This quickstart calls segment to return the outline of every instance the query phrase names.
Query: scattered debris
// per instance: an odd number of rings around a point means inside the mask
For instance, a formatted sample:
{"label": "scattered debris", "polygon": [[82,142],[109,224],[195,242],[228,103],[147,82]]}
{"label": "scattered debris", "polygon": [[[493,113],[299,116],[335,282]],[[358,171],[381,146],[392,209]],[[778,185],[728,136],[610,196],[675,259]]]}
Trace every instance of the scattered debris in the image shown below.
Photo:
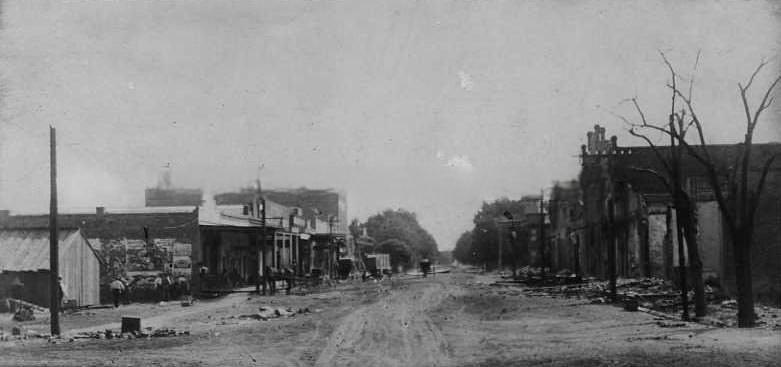
{"label": "scattered debris", "polygon": [[722,302],[721,301],[721,306],[726,308],[737,309],[737,301],[735,300],[733,300],[729,299],[731,300],[726,300]]}
{"label": "scattered debris", "polygon": [[117,333],[110,329],[106,329],[105,331],[81,332],[71,337],[71,339],[122,339],[129,340],[138,338],[165,337],[179,336],[186,335],[190,335],[190,331],[180,331],[170,328],[160,328],[158,329],[146,328],[146,332],[138,331],[139,332],[121,333]]}
{"label": "scattered debris", "polygon": [[656,324],[660,327],[666,328],[681,327],[685,327],[687,323],[681,322],[673,322],[657,321],[658,322]]}
{"label": "scattered debris", "polygon": [[266,321],[270,319],[278,318],[283,317],[293,317],[297,314],[311,313],[308,307],[302,308],[294,309],[290,307],[285,308],[281,308],[259,307],[259,312],[254,314],[250,314],[242,315],[238,316],[239,319],[252,319]]}
{"label": "scattered debris", "polygon": [[[568,283],[564,278],[568,279],[573,275],[568,271],[564,270],[554,274],[541,273],[539,268],[523,267],[514,280],[500,279],[490,285],[507,287],[516,286],[520,283],[530,286],[518,289],[528,296],[564,297],[569,298],[587,299],[594,304],[602,304],[611,303],[609,282],[589,278],[576,283]],[[671,319],[680,319],[680,315],[682,304],[680,291],[675,288],[672,282],[657,278],[619,278],[616,285],[617,293],[616,301],[628,311],[640,311]],[[708,316],[698,321],[717,327],[732,327],[736,325],[737,301],[725,298],[724,293],[717,287],[706,285],[705,292],[708,304]],[[759,327],[781,328],[781,309],[758,305],[756,312],[759,319],[757,323]],[[691,307],[693,307],[694,294],[691,290],[687,295]]]}
{"label": "scattered debris", "polygon": [[28,306],[23,306],[20,308],[14,313],[13,318],[14,321],[24,322],[25,321],[30,321],[35,320],[34,312],[32,308]]}

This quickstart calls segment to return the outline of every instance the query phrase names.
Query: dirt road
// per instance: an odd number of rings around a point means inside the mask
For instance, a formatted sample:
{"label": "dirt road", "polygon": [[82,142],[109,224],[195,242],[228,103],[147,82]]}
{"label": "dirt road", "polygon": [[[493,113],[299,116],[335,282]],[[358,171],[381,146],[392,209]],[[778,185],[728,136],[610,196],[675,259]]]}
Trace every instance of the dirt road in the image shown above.
{"label": "dirt road", "polygon": [[448,298],[432,311],[432,318],[448,342],[450,359],[460,366],[715,366],[781,366],[781,331],[761,329],[719,329],[693,323],[670,322],[641,312],[628,312],[618,307],[607,305],[593,305],[584,300],[525,296],[519,288],[490,286],[491,278],[476,276],[455,275],[451,281],[462,289],[461,295]]}
{"label": "dirt road", "polygon": [[[345,284],[304,296],[284,296],[264,297],[236,294],[217,300],[201,302],[192,307],[140,305],[125,310],[149,315],[144,324],[190,330],[190,336],[126,340],[63,340],[54,345],[41,340],[0,342],[0,366],[7,366],[296,366],[690,366],[778,366],[781,359],[781,331],[756,329],[747,330],[711,328],[696,324],[676,325],[644,313],[630,312],[609,305],[592,305],[580,300],[525,296],[518,288],[491,286],[492,278],[464,273],[380,283],[359,283]],[[72,329],[99,329],[113,326],[117,310],[97,310],[94,315],[67,315],[64,322]],[[313,312],[261,322],[240,316],[257,312],[259,306],[307,308]]]}
{"label": "dirt road", "polygon": [[779,366],[781,359],[781,331],[756,329],[748,330],[711,328],[700,324],[674,322],[643,313],[631,312],[610,305],[593,305],[585,301],[543,297],[527,297],[517,288],[492,286],[493,278],[476,275],[456,274],[434,278],[407,280],[399,287],[395,287],[377,303],[363,306],[344,317],[318,358],[316,366],[669,366]]}
{"label": "dirt road", "polygon": [[445,282],[422,281],[418,279],[405,281],[404,285],[392,287],[389,294],[376,303],[361,307],[345,317],[332,335],[314,366],[448,366],[453,364],[448,355],[447,343],[440,331],[428,315],[428,311],[439,305],[446,292]]}

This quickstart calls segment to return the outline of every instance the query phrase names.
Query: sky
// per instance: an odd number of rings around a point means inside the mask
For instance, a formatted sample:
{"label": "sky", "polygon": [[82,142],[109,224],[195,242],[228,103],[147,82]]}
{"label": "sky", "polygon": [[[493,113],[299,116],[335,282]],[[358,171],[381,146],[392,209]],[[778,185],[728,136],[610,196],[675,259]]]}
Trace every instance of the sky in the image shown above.
{"label": "sky", "polygon": [[[624,145],[643,145],[627,134],[627,126],[618,116],[637,118],[627,99],[636,97],[651,121],[664,121],[669,110],[669,74],[659,54],[664,52],[682,76],[694,79],[693,96],[710,142],[730,143],[740,141],[744,120],[736,83],[746,80],[762,59],[769,63],[755,81],[754,104],[781,67],[781,6],[771,1],[364,1],[63,1],[5,1],[0,6],[0,207],[15,212],[47,212],[49,197],[48,126],[57,128],[59,204],[62,208],[143,207],[144,188],[155,186],[162,170],[170,166],[174,185],[221,192],[249,185],[259,174],[265,187],[337,188],[347,192],[348,216],[362,220],[387,208],[412,210],[444,251],[453,247],[459,235],[472,227],[472,219],[483,201],[538,193],[554,181],[578,178],[580,145],[596,123],[602,125]],[[756,133],[759,141],[781,141],[781,105],[772,107]]]}

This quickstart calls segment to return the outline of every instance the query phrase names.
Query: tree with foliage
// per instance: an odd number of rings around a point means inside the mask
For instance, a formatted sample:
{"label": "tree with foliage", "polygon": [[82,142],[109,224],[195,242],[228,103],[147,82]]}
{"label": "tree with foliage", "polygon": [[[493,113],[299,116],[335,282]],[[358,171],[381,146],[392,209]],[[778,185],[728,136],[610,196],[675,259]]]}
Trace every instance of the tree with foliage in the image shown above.
{"label": "tree with foliage", "polygon": [[377,251],[380,253],[385,253],[389,255],[391,266],[394,272],[400,267],[407,269],[414,267],[413,260],[413,252],[407,244],[397,239],[389,239],[380,243],[377,247]]}
{"label": "tree with foliage", "polygon": [[[752,109],[747,95],[755,79],[767,63],[762,61],[744,85],[739,83],[738,88],[745,117],[745,128],[742,143],[738,145],[738,153],[733,164],[729,166],[712,155],[705,137],[703,123],[694,106],[691,92],[693,85],[693,77],[689,84],[688,93],[683,92],[676,81],[680,78],[670,63],[664,58],[672,76],[672,83],[667,85],[673,92],[673,103],[677,100],[682,101],[683,107],[678,111],[673,111],[668,127],[648,123],[638,108],[642,118],[642,126],[661,132],[671,137],[704,167],[709,185],[712,190],[723,218],[733,248],[737,293],[739,327],[753,327],[755,322],[751,261],[751,248],[753,243],[755,216],[768,173],[776,157],[776,153],[765,157],[758,174],[753,168],[752,152],[754,133],[762,113],[773,103],[772,93],[781,81],[781,75],[776,76],[765,90],[760,104]],[[685,137],[685,129],[694,127],[698,142],[690,144]]]}
{"label": "tree with foliage", "polygon": [[521,218],[524,214],[524,207],[521,200],[510,200],[506,198],[502,198],[490,203],[484,202],[481,208],[475,216],[473,221],[475,226],[471,234],[472,242],[470,256],[474,257],[473,263],[477,263],[492,267],[498,263],[500,235],[502,244],[502,263],[511,265],[513,268],[528,263],[528,243],[524,243],[523,229],[505,225],[499,226],[497,221],[506,221],[505,213],[509,213],[516,218]]}
{"label": "tree with foliage", "polygon": [[473,254],[473,232],[470,230],[461,234],[459,238],[456,243],[455,247],[453,251],[453,258],[459,262],[465,264],[475,264],[476,262],[475,256]]}
{"label": "tree with foliage", "polygon": [[435,259],[438,252],[437,244],[432,236],[418,223],[416,215],[413,213],[402,209],[394,210],[389,209],[368,218],[365,224],[369,236],[373,238],[379,244],[391,239],[399,240],[410,248],[414,259],[419,259],[424,258]]}
{"label": "tree with foliage", "polygon": [[357,238],[361,237],[363,233],[362,230],[362,225],[358,219],[354,217],[348,226],[348,230],[350,234],[353,238]]}
{"label": "tree with foliage", "polygon": [[436,259],[435,260],[435,264],[447,265],[452,264],[454,260],[452,251],[439,251],[439,252]]}

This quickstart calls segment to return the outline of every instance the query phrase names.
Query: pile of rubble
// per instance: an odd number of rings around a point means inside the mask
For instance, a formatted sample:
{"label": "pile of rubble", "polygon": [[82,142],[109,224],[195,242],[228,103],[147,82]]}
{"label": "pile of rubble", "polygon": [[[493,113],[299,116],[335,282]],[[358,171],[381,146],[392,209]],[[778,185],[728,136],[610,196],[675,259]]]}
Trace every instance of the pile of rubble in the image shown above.
{"label": "pile of rubble", "polygon": [[142,331],[137,331],[126,333],[120,333],[110,329],[106,329],[105,331],[101,331],[81,332],[73,336],[72,339],[127,339],[148,338],[169,337],[186,335],[190,335],[190,331],[180,331],[170,328],[164,328],[154,329],[149,327]]}
{"label": "pile of rubble", "polygon": [[26,339],[33,338],[44,338],[49,337],[49,334],[44,334],[31,330],[24,330],[20,327],[12,327],[10,334],[6,333],[1,327],[0,330],[0,341],[6,341]]}
{"label": "pile of rubble", "polygon": [[[708,314],[705,318],[705,321],[715,326],[724,327],[736,327],[737,321],[735,316],[737,312],[737,302],[732,299],[709,305],[708,310]],[[781,329],[781,309],[767,306],[758,306],[754,308],[757,316],[756,327],[770,328],[778,330]]]}
{"label": "pile of rubble", "polygon": [[[569,272],[565,271],[555,274],[540,273],[538,269],[526,267],[514,280],[499,280],[494,285],[526,284],[531,287],[521,289],[527,296],[544,296],[585,299],[598,304],[610,302],[610,285],[608,281],[598,281],[593,278],[575,280]],[[682,308],[681,293],[672,282],[657,278],[620,278],[616,280],[617,301],[630,311],[640,310],[661,316],[678,317]],[[736,318],[737,302],[726,297],[720,289],[705,285],[705,294],[708,305],[708,315],[703,321],[715,326],[735,326]],[[758,325],[775,328],[781,328],[781,309],[761,306],[757,307]],[[690,309],[693,313],[694,291],[688,291],[687,296]],[[549,284],[541,287],[540,284]]]}
{"label": "pile of rubble", "polygon": [[13,318],[14,321],[22,322],[27,321],[31,321],[35,320],[34,312],[32,308],[28,307],[21,307],[14,313]]}
{"label": "pile of rubble", "polygon": [[[79,339],[102,339],[106,340],[117,339],[123,339],[128,340],[142,338],[147,338],[172,337],[177,336],[190,335],[189,331],[182,331],[169,328],[161,328],[155,329],[148,327],[143,331],[136,331],[123,333],[110,329],[95,331],[80,332],[67,338],[68,342],[72,342]],[[50,343],[55,343],[64,339],[57,337],[53,338],[50,333],[44,333],[33,330],[24,330],[20,327],[13,327],[10,334],[7,333],[0,327],[0,341],[8,341],[34,339],[48,339]]]}
{"label": "pile of rubble", "polygon": [[520,269],[512,275],[513,280],[522,283],[533,286],[547,286],[571,284],[578,284],[583,282],[583,279],[578,275],[566,269],[560,271],[555,273],[547,272],[543,268],[526,266]]}
{"label": "pile of rubble", "polygon": [[[621,278],[616,280],[617,301],[624,302],[630,300],[637,303],[639,307],[661,311],[665,311],[679,307],[681,303],[681,295],[671,282],[656,278],[645,278],[639,279]],[[599,281],[589,278],[568,284],[541,287],[537,286],[525,288],[524,292],[528,295],[560,296],[570,298],[588,299],[593,303],[608,303],[610,298],[610,285],[608,281]],[[720,301],[724,298],[711,287],[706,286],[706,297],[708,301]],[[689,291],[688,296],[689,300],[693,302],[693,292]],[[549,276],[561,279],[562,274]],[[567,274],[564,278],[571,278]]]}
{"label": "pile of rubble", "polygon": [[19,299],[8,298],[1,300],[7,304],[7,310],[13,313],[13,320],[18,322],[31,321],[35,320],[35,313],[48,313],[48,309],[39,306]]}

